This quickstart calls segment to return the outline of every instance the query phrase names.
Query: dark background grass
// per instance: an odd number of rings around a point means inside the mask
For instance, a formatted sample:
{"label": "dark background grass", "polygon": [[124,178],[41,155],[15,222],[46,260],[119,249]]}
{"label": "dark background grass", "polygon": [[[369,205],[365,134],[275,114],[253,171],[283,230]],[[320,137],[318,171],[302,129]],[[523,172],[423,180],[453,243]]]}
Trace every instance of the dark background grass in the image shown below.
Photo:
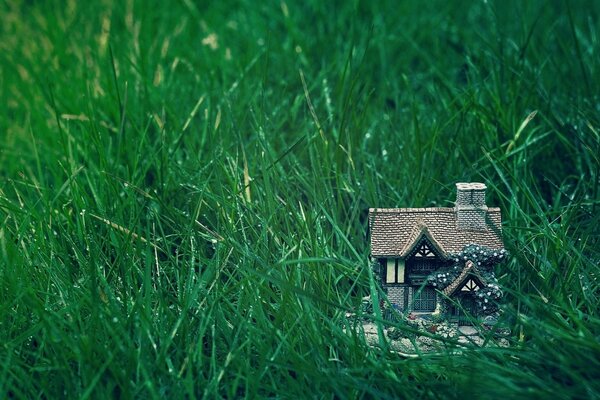
{"label": "dark background grass", "polygon": [[[600,130],[598,1],[265,2],[179,2],[0,2],[0,283],[0,396],[21,398],[188,397],[509,397],[594,398],[599,396],[600,356],[598,307]],[[505,243],[513,258],[496,272],[506,292],[503,319],[512,329],[511,346],[427,356],[408,360],[367,346],[362,335],[343,331],[345,312],[354,310],[370,289],[366,217],[369,207],[452,206],[456,181],[484,181],[488,186],[487,204],[503,208]]]}

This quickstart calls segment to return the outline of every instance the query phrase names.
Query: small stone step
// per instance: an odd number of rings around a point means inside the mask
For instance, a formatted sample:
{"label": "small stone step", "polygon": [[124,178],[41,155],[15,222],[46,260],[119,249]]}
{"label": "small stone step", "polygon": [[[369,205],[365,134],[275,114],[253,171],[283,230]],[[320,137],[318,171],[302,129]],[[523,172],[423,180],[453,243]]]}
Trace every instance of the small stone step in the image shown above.
{"label": "small stone step", "polygon": [[478,333],[478,332],[474,327],[470,326],[459,326],[458,329],[463,335],[468,336],[477,335]]}

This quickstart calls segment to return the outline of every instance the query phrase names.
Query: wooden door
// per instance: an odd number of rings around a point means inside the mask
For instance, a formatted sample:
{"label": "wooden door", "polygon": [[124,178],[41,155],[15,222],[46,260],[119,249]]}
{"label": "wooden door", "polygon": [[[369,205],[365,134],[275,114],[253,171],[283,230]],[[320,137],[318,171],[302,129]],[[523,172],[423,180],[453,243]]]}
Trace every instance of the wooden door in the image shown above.
{"label": "wooden door", "polygon": [[477,317],[475,297],[472,293],[460,293],[455,297],[458,304],[451,307],[451,313],[453,317],[457,319],[459,325],[472,325],[472,320]]}

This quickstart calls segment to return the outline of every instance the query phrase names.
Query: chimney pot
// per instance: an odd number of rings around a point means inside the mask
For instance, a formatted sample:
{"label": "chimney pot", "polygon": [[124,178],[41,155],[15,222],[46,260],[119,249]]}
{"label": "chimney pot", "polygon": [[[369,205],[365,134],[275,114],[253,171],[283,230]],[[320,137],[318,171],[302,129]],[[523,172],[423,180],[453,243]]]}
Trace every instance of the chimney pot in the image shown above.
{"label": "chimney pot", "polygon": [[485,197],[486,185],[482,183],[473,182],[471,183],[456,183],[457,193],[457,197],[455,207],[457,226],[458,230],[486,230],[486,224],[487,207],[485,201]]}

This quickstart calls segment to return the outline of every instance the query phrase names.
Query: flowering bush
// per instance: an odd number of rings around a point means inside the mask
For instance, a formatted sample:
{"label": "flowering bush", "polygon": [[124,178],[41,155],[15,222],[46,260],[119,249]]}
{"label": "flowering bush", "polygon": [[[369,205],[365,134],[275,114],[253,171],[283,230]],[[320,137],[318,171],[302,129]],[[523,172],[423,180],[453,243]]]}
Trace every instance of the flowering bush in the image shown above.
{"label": "flowering bush", "polygon": [[431,274],[427,278],[428,283],[439,290],[443,290],[459,276],[462,270],[462,266],[457,262],[448,267],[442,268]]}
{"label": "flowering bush", "polygon": [[458,336],[458,334],[457,329],[446,322],[434,326],[436,327],[434,333],[444,338],[452,338]]}
{"label": "flowering bush", "polygon": [[492,314],[498,311],[498,302],[503,294],[499,287],[497,283],[489,283],[488,286],[476,292],[476,303],[478,308],[480,312],[486,315]]}
{"label": "flowering bush", "polygon": [[[435,322],[425,318],[421,318],[420,316],[411,313],[406,316],[405,321],[406,326],[421,332],[427,332],[443,338],[452,338],[458,336],[457,328],[447,321]],[[390,328],[386,331],[390,339],[398,340],[404,338],[412,339],[421,337],[419,334],[399,328]]]}
{"label": "flowering bush", "polygon": [[471,244],[464,247],[462,251],[456,254],[453,254],[449,257],[456,262],[469,260],[476,264],[480,270],[490,268],[494,265],[504,260],[508,254],[505,249],[495,250],[490,249],[484,246]]}

